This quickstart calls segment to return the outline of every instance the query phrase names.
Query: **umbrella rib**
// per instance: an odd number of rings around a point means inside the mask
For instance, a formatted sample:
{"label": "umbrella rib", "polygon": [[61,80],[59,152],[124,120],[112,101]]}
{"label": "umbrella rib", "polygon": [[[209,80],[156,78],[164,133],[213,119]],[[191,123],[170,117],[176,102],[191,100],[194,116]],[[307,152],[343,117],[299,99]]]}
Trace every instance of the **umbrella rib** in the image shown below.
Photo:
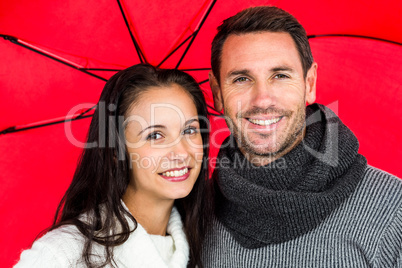
{"label": "umbrella rib", "polygon": [[169,58],[181,47],[194,35],[196,31],[194,32],[190,35],[181,43],[172,51],[157,65],[158,68]]}
{"label": "umbrella rib", "polygon": [[97,105],[98,104],[95,105],[83,112],[79,114],[76,118],[78,119],[82,117],[87,113],[94,109],[96,109]]}
{"label": "umbrella rib", "polygon": [[180,69],[178,70],[185,71],[200,71],[211,70],[211,68],[194,68],[192,69]]}
{"label": "umbrella rib", "polygon": [[[191,26],[191,25],[199,15],[201,12],[201,11],[205,9],[205,6],[209,6],[210,5],[206,5],[209,0],[205,1],[201,8],[195,15],[191,20],[189,25],[186,27],[184,32],[183,32],[169,51],[167,56],[162,60],[163,61],[156,66],[159,67],[172,55],[185,43],[192,37],[195,31],[191,34],[183,41],[181,43],[177,44],[183,37],[184,36],[186,31],[190,30]],[[199,22],[198,24],[195,28],[197,29],[199,25]]]}
{"label": "umbrella rib", "polygon": [[90,115],[83,115],[85,116],[80,115],[74,118],[61,120],[56,121],[47,123],[41,124],[36,125],[27,127],[18,127],[16,126],[10,127],[1,131],[0,130],[0,135],[3,135],[18,132],[33,129],[58,124],[67,122],[72,121],[83,119],[94,116],[92,114]]}
{"label": "umbrella rib", "polygon": [[31,129],[43,127],[66,122],[73,121],[90,117],[94,116],[92,115],[94,114],[86,115],[85,114],[96,108],[97,105],[95,105],[90,108],[82,112],[75,117],[70,119],[56,120],[58,121],[49,122],[35,125],[31,126],[23,127],[13,126],[8,128],[1,131],[0,130],[0,135],[22,131]]}
{"label": "umbrella rib", "polygon": [[87,71],[83,68],[78,67],[66,61],[56,57],[49,54],[44,51],[41,51],[35,48],[29,46],[25,44],[21,43],[19,39],[15,37],[7,35],[1,35],[0,33],[0,37],[3,37],[4,39],[9,41],[15,44],[23,47],[34,52],[46,57],[70,67],[82,72],[99,79],[105,81],[107,81],[107,79]]}
{"label": "umbrella rib", "polygon": [[209,79],[205,79],[207,80],[204,80],[200,82],[198,82],[199,85],[203,84],[209,81]]}
{"label": "umbrella rib", "polygon": [[190,41],[184,52],[181,57],[175,68],[176,69],[178,69],[181,63],[188,51],[195,39],[199,32],[213,8],[217,0],[213,0],[206,13],[202,19],[201,23],[200,23],[198,28],[193,34],[193,36]]}
{"label": "umbrella rib", "polygon": [[142,63],[147,63],[147,61],[141,49],[132,32],[127,18],[124,12],[123,7],[120,1],[121,0],[117,0],[119,7],[125,23],[128,30],[133,43],[140,61]]}
{"label": "umbrella rib", "polygon": [[323,34],[319,35],[309,35],[306,37],[311,38],[330,37],[342,37],[361,38],[374,40],[381,41],[398,45],[402,45],[402,43],[385,39],[381,38],[367,36],[361,35],[343,34]]}
{"label": "umbrella rib", "polygon": [[115,69],[99,68],[80,68],[80,70],[95,71],[109,71],[114,72],[124,70],[122,69]]}

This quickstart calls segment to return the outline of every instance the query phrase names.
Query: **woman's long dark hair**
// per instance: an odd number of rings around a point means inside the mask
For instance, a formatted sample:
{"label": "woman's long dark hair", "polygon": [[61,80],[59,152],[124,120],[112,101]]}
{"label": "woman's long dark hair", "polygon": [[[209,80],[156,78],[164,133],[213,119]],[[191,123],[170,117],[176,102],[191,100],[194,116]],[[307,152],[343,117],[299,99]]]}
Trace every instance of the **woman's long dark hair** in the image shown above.
{"label": "woman's long dark hair", "polygon": [[[100,266],[115,265],[113,257],[113,247],[123,244],[134,230],[130,230],[127,218],[131,220],[137,226],[136,220],[123,206],[121,200],[127,188],[130,178],[130,159],[125,149],[124,131],[120,119],[127,115],[130,107],[137,101],[139,96],[151,87],[165,87],[168,91],[168,86],[175,84],[179,85],[189,94],[195,105],[198,113],[203,146],[204,157],[200,174],[192,190],[188,196],[174,201],[181,216],[190,248],[190,259],[188,267],[202,267],[200,254],[203,240],[210,219],[212,207],[208,176],[208,165],[209,125],[207,117],[207,108],[203,94],[195,80],[189,74],[176,70],[158,69],[149,65],[139,64],[119,72],[109,79],[102,92],[97,107],[90,125],[87,141],[93,148],[86,147],[82,154],[71,184],[65,194],[58,207],[51,230],[66,224],[74,224],[86,238],[85,244],[82,256],[88,267],[96,266],[91,259],[94,242],[104,245],[105,252],[104,263]],[[90,214],[90,220],[82,220],[79,215]]]}

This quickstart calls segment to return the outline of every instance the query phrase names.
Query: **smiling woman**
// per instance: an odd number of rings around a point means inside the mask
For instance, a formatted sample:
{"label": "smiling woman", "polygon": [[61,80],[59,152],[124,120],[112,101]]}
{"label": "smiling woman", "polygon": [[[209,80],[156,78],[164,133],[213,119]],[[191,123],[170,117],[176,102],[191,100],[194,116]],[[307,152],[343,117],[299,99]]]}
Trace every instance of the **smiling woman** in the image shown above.
{"label": "smiling woman", "polygon": [[[179,85],[175,84],[164,87],[152,87],[140,96],[138,102],[128,112],[128,117],[125,121],[125,131],[127,150],[130,156],[133,174],[123,199],[131,211],[138,211],[141,217],[136,219],[142,224],[142,220],[147,221],[149,232],[163,235],[167,226],[156,220],[162,216],[159,210],[155,211],[155,215],[150,215],[150,206],[156,208],[166,208],[171,209],[172,200],[182,198],[189,194],[200,172],[203,158],[203,146],[197,110],[188,92]],[[160,220],[167,221],[168,217]]]}
{"label": "smiling woman", "polygon": [[209,126],[205,101],[199,86],[191,76],[176,70],[161,70],[148,65],[136,65],[114,75],[106,84],[102,93],[90,127],[87,144],[97,144],[96,147],[88,146],[83,153],[72,182],[58,208],[53,225],[44,236],[34,242],[32,248],[23,252],[20,261],[15,267],[194,267],[202,267],[199,254],[205,232],[210,220],[211,210],[211,192],[209,188],[207,163]]}

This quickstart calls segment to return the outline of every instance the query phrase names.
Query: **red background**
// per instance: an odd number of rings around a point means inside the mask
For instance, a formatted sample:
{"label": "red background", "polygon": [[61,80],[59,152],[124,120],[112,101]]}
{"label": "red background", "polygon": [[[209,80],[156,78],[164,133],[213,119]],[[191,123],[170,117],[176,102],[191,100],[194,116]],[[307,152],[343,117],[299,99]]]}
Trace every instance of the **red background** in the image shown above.
{"label": "red background", "polygon": [[[362,38],[342,37],[324,37],[310,39],[314,57],[318,64],[317,102],[329,105],[352,130],[361,142],[360,152],[366,156],[370,164],[402,177],[402,169],[399,163],[402,158],[401,150],[402,102],[402,50],[399,44]],[[0,225],[0,238],[1,242],[0,261],[2,267],[8,267],[17,261],[21,250],[28,247],[38,233],[50,225],[57,205],[71,180],[81,149],[72,145],[66,137],[63,124],[49,126],[0,136],[0,214],[2,218]],[[121,69],[140,62],[116,1],[108,0],[68,1],[16,0],[0,2],[0,35],[11,35],[31,44],[68,60],[81,67]],[[0,39],[0,130],[13,126],[19,126],[41,121],[65,117],[71,108],[80,103],[96,103],[105,82],[52,60],[5,40]],[[218,26],[222,20],[247,7],[263,4],[273,4],[285,9],[294,15],[305,27],[309,35],[330,34],[362,35],[402,43],[401,28],[402,1],[393,0],[380,2],[371,0],[363,1],[293,1],[221,1],[216,3],[179,68],[209,68],[210,44]],[[178,44],[191,34],[197,28],[211,1],[159,1],[122,1],[130,26],[148,61],[156,65]],[[211,154],[215,156],[220,143],[227,134],[222,119],[211,118],[213,127],[212,140],[214,144]],[[73,133],[78,140],[84,141],[90,118],[72,122]],[[186,46],[182,46],[162,67],[175,67]],[[208,71],[192,71],[198,81],[206,80]],[[210,106],[212,101],[209,87],[206,82],[203,86]],[[108,79],[114,72],[93,72]]]}

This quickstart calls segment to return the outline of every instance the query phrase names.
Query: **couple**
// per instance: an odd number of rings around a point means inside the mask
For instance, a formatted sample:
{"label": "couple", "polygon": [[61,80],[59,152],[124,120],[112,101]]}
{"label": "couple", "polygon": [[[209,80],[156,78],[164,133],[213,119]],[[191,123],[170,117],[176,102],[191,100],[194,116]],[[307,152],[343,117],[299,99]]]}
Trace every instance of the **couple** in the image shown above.
{"label": "couple", "polygon": [[[289,13],[275,7],[256,7],[247,9],[224,21],[212,43],[210,82],[217,110],[224,110],[226,121],[232,133],[222,145],[212,180],[208,180],[208,125],[206,105],[201,91],[192,77],[177,70],[161,70],[145,65],[134,66],[118,73],[108,81],[102,93],[98,107],[90,127],[88,142],[107,140],[107,146],[85,149],[71,184],[58,209],[55,223],[45,235],[34,243],[31,250],[23,251],[18,267],[180,267],[402,267],[402,180],[367,165],[366,159],[358,153],[358,141],[351,131],[326,106],[315,104],[317,70],[304,29]],[[106,107],[106,112],[100,111],[100,107]]]}

